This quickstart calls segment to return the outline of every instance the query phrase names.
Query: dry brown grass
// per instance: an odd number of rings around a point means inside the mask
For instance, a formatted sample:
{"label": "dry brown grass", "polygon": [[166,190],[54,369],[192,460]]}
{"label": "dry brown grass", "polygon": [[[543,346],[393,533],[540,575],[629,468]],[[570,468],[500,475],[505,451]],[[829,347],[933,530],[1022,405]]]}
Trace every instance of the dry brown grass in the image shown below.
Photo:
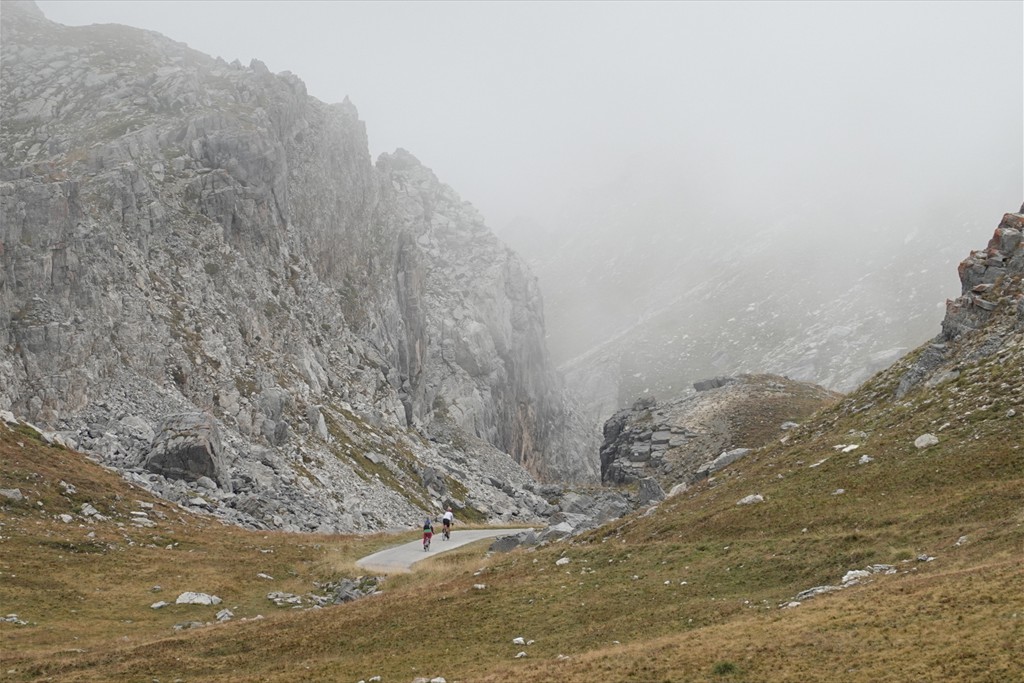
{"label": "dry brown grass", "polygon": [[[389,578],[380,596],[319,610],[278,609],[265,600],[268,590],[309,593],[317,580],[358,573],[351,562],[395,539],[247,533],[160,503],[75,454],[46,446],[24,434],[0,433],[0,488],[22,487],[31,500],[0,510],[0,613],[16,612],[31,625],[0,624],[1,669],[11,681],[356,681],[380,674],[385,683],[442,675],[449,681],[854,681],[1024,681],[1024,431],[1006,409],[1024,413],[1020,376],[1019,358],[1003,359],[1002,375],[960,388],[956,401],[1000,406],[963,417],[944,408],[950,397],[943,394],[863,412],[849,410],[863,395],[828,410],[784,444],[765,448],[703,485],[665,502],[650,516],[634,515],[565,543],[485,558],[481,545],[434,557],[411,574]],[[214,592],[236,613],[233,622],[175,633],[173,624],[193,620],[212,621],[216,608],[178,606],[151,611],[148,604],[184,590]],[[839,583],[845,572],[877,563],[892,564],[898,572],[781,610],[799,591],[818,585]],[[126,521],[137,500],[151,500],[165,516],[156,529],[135,529]],[[65,525],[53,515],[76,510],[86,497],[112,520]],[[914,437],[948,421],[939,445],[921,452],[912,446]],[[762,493],[766,502],[747,507],[734,504],[749,493]],[[72,500],[59,494],[61,477],[79,488]],[[834,445],[861,441],[857,451],[841,454]],[[536,641],[529,646],[513,645],[516,635]],[[273,582],[255,578],[260,571],[274,576]],[[971,399],[972,386],[986,393]]]}

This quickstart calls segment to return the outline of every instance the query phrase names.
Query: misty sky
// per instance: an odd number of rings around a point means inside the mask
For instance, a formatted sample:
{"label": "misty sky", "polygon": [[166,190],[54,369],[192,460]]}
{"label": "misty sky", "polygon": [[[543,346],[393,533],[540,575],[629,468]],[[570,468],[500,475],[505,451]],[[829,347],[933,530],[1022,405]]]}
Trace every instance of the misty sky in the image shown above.
{"label": "misty sky", "polygon": [[1024,17],[1020,2],[585,3],[495,2],[102,2],[41,0],[38,5],[50,19],[70,25],[115,22],[151,29],[225,60],[260,58],[273,71],[291,70],[305,81],[311,95],[331,103],[350,96],[367,125],[372,154],[406,147],[481,211],[496,230],[521,213],[551,220],[563,198],[576,196],[639,167],[688,172],[729,202],[752,204],[779,193],[808,194],[844,186],[867,201],[898,202],[909,194],[953,191],[970,183],[1009,186],[1004,205],[991,207],[992,221],[1021,202],[1024,50],[1020,38]]}

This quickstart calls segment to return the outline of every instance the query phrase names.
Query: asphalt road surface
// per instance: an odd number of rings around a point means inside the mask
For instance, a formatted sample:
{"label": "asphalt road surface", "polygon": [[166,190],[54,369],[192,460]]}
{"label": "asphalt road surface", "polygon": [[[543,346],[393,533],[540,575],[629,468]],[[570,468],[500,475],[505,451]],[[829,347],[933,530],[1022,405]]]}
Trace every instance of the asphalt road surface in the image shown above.
{"label": "asphalt road surface", "polygon": [[413,564],[436,555],[483,539],[514,535],[530,530],[526,528],[515,528],[513,529],[488,529],[452,530],[450,540],[444,541],[439,531],[433,535],[429,551],[424,551],[420,539],[380,551],[357,560],[356,565],[367,570],[383,573],[398,573],[411,571]]}

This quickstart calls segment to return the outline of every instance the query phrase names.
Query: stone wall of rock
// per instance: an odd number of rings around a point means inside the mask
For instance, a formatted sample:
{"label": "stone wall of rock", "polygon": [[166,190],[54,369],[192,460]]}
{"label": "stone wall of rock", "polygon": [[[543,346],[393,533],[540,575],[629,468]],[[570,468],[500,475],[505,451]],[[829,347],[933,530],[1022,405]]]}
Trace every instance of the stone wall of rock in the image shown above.
{"label": "stone wall of rock", "polygon": [[[519,467],[546,479],[596,480],[596,459],[546,356],[540,296],[533,275],[491,235],[475,212],[406,152],[385,156],[373,167],[363,125],[350,101],[328,106],[308,96],[301,80],[288,72],[274,75],[255,59],[248,67],[207,57],[157,34],[120,26],[64,27],[46,20],[31,3],[5,3],[2,21],[3,120],[0,129],[0,407],[62,433],[117,467],[140,468],[151,445],[140,435],[174,414],[204,412],[221,427],[230,475],[220,493],[249,499],[247,518],[300,522],[306,505],[326,529],[388,526],[430,500],[420,481],[421,499],[392,489],[415,479],[416,461],[434,458],[441,446],[425,437],[450,423],[506,452]],[[376,438],[393,441],[377,465],[366,465],[352,444],[370,447]],[[361,520],[353,495],[369,488],[381,511]],[[393,481],[364,486],[365,467],[393,467]]]}

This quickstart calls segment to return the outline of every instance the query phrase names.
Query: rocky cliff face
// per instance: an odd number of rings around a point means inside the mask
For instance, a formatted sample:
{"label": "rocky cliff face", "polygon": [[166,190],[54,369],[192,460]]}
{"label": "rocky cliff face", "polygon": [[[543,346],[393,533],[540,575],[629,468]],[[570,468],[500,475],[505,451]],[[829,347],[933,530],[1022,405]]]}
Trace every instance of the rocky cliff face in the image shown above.
{"label": "rocky cliff face", "polygon": [[1019,212],[1005,214],[985,249],[973,251],[959,266],[958,271],[962,287],[961,295],[947,302],[940,333],[897,370],[901,373],[894,396],[899,399],[920,386],[935,387],[958,379],[965,368],[995,354],[1001,356],[1024,353],[1024,205]]}
{"label": "rocky cliff face", "polygon": [[[350,102],[328,106],[308,96],[301,80],[290,73],[272,74],[257,60],[247,67],[210,58],[155,33],[118,26],[66,27],[47,21],[32,3],[5,3],[2,24],[3,123],[0,127],[0,350],[0,406],[40,424],[153,486],[187,499],[196,486],[144,468],[168,416],[200,413],[210,417],[224,447],[212,506],[249,523],[302,528],[375,528],[391,525],[447,497],[471,507],[474,499],[493,516],[545,507],[544,501],[514,502],[532,478],[583,481],[596,479],[597,461],[547,358],[541,303],[535,280],[518,258],[494,238],[474,211],[405,151],[370,162],[364,126]],[[451,426],[512,456],[500,477],[512,492],[494,497],[489,474],[469,462],[444,468],[453,449],[426,438]]]}

